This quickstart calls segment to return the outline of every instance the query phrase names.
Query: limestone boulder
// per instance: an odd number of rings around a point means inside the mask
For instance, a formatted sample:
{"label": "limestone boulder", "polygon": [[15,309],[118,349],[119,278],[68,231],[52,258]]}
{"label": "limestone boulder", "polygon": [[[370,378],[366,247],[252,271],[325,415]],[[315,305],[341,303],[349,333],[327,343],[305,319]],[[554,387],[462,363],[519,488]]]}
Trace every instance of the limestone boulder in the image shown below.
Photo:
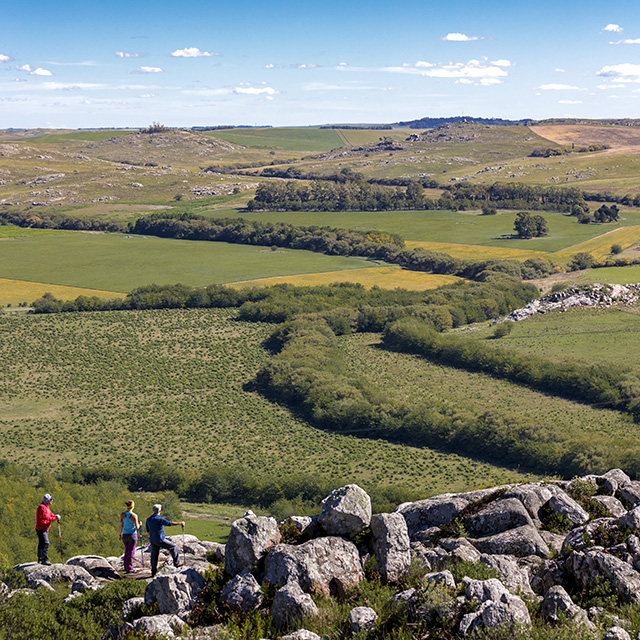
{"label": "limestone boulder", "polygon": [[144,599],[147,606],[157,602],[160,613],[176,615],[185,619],[197,601],[198,596],[205,585],[205,581],[202,575],[193,569],[187,569],[182,571],[168,575],[157,575],[146,587]]}
{"label": "limestone boulder", "polygon": [[352,537],[369,526],[372,514],[370,497],[359,485],[351,484],[331,492],[322,502],[318,523],[328,536],[343,536]]}
{"label": "limestone boulder", "polygon": [[580,526],[589,520],[589,514],[572,498],[563,492],[559,492],[551,497],[547,504],[550,509],[557,514],[566,518],[571,522],[573,526]]}
{"label": "limestone boulder", "polygon": [[519,566],[514,557],[507,555],[494,554],[496,555],[482,554],[479,561],[498,572],[500,581],[514,594],[527,595],[534,595],[529,580],[529,574],[527,570]]}
{"label": "limestone boulder", "polygon": [[320,636],[306,629],[301,629],[289,634],[282,636],[281,640],[323,640]]}
{"label": "limestone boulder", "polygon": [[507,490],[502,497],[505,500],[513,498],[518,499],[523,505],[531,517],[536,523],[539,522],[539,512],[543,504],[549,501],[553,495],[549,485],[545,485],[538,483],[527,483],[529,484],[517,485]]}
{"label": "limestone boulder", "polygon": [[114,579],[120,579],[120,575],[116,572],[106,558],[95,555],[79,555],[68,559],[66,563],[67,565],[78,566],[83,568],[94,577],[116,580]]}
{"label": "limestone boulder", "polygon": [[135,597],[127,600],[123,603],[121,613],[121,617],[123,621],[125,621],[132,617],[135,612],[140,610],[144,603],[144,597]]}
{"label": "limestone boulder", "polygon": [[335,537],[326,537],[308,541],[300,545],[278,545],[269,552],[265,559],[263,582],[274,588],[296,581],[305,592],[328,594],[342,591],[347,587],[358,584],[364,577],[357,547],[349,541]]}
{"label": "limestone boulder", "polygon": [[305,617],[310,616],[314,617],[318,615],[318,610],[310,595],[303,592],[298,583],[294,581],[288,583],[277,591],[274,597],[271,610],[273,623],[275,627],[281,630],[289,629],[300,623]]}
{"label": "limestone boulder", "polygon": [[611,585],[622,601],[633,604],[640,604],[640,575],[631,565],[603,550],[595,548],[582,551],[572,551],[567,558],[566,565],[567,572],[571,575],[579,586],[584,589],[589,589],[597,578],[602,576],[608,579]]}
{"label": "limestone boulder", "polygon": [[533,526],[532,519],[521,501],[515,498],[502,498],[491,503],[472,516],[465,519],[464,524],[471,537],[484,537],[497,534],[523,526]]}
{"label": "limestone boulder", "polygon": [[152,616],[145,616],[138,619],[132,624],[136,632],[140,632],[149,637],[155,637],[159,636],[169,638],[176,638],[176,633],[180,634],[184,624],[182,620],[175,615],[167,614]]}
{"label": "limestone boulder", "polygon": [[490,554],[511,555],[517,557],[523,557],[533,555],[545,558],[550,557],[550,552],[548,547],[534,526],[526,525],[500,533],[494,535],[481,538],[469,538],[470,543],[482,553]]}
{"label": "limestone boulder", "polygon": [[378,615],[375,610],[370,607],[360,606],[361,607],[356,607],[350,611],[349,618],[351,631],[353,635],[363,632],[370,632],[375,630]]}
{"label": "limestone boulder", "polygon": [[260,586],[254,576],[247,571],[235,576],[224,585],[220,597],[220,601],[232,610],[246,612],[252,611],[260,607],[264,600]]}
{"label": "limestone boulder", "polygon": [[276,519],[269,517],[257,516],[250,511],[240,519],[235,521],[232,525],[226,546],[225,559],[225,570],[229,575],[233,576],[247,570],[251,571],[266,555],[270,549],[280,542],[281,536]]}
{"label": "limestone boulder", "polygon": [[15,565],[14,569],[23,572],[28,583],[33,580],[43,580],[49,583],[62,582],[72,583],[79,579],[83,579],[88,582],[91,582],[93,578],[87,570],[80,566],[64,564],[53,564],[48,566],[37,563],[27,563]]}
{"label": "limestone boulder", "polygon": [[595,626],[589,619],[586,611],[574,604],[567,592],[562,586],[557,585],[550,588],[546,593],[543,601],[541,605],[541,611],[543,618],[553,624],[559,624],[565,619],[573,621],[576,625],[585,627],[594,631]]}
{"label": "limestone boulder", "polygon": [[626,514],[627,511],[622,503],[612,495],[597,495],[590,498],[606,509],[614,517],[620,517]]}
{"label": "limestone boulder", "polygon": [[371,528],[373,536],[373,550],[375,554],[378,571],[384,580],[388,582],[397,582],[408,573],[411,560],[410,542],[406,522],[400,513],[389,514],[385,513],[373,516],[371,520]]}
{"label": "limestone boulder", "polygon": [[630,634],[623,628],[618,626],[614,626],[607,630],[603,637],[603,640],[632,640]]}
{"label": "limestone boulder", "polygon": [[394,513],[400,513],[405,519],[411,541],[424,541],[426,531],[433,527],[440,527],[453,521],[470,504],[470,500],[455,494],[446,494],[411,503],[404,503],[395,508]]}

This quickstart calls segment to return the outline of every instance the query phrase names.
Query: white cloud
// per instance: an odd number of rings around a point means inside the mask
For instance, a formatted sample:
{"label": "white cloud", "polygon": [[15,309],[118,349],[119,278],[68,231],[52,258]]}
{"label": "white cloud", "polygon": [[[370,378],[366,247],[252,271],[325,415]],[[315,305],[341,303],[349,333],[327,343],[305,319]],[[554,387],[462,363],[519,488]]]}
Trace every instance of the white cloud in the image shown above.
{"label": "white cloud", "polygon": [[454,32],[455,33],[450,33],[441,39],[444,41],[451,41],[462,42],[479,40],[481,38],[474,36],[467,36],[466,34]]}
{"label": "white cloud", "polygon": [[15,67],[19,70],[28,72],[30,75],[43,76],[53,76],[54,74],[50,71],[40,67],[34,69],[33,70],[29,64],[25,64],[17,67]]}
{"label": "white cloud", "polygon": [[614,88],[622,88],[626,86],[623,84],[602,84],[597,86],[597,89],[604,90],[608,90]]}
{"label": "white cloud", "polygon": [[143,98],[151,98],[155,97],[156,94],[150,93],[152,94],[142,94],[138,97]]}
{"label": "white cloud", "polygon": [[136,71],[139,73],[162,73],[163,71],[164,70],[158,67],[142,66]]}
{"label": "white cloud", "polygon": [[586,90],[579,87],[571,85],[554,83],[540,85],[539,89],[546,90]]}
{"label": "white cloud", "polygon": [[473,59],[465,63],[450,63],[443,65],[438,65],[420,61],[411,64],[405,63],[399,67],[386,67],[381,69],[381,71],[396,73],[401,73],[419,75],[423,77],[438,78],[449,78],[458,80],[464,78],[479,81],[483,78],[500,78],[508,76],[507,71],[502,67],[486,61],[482,61]]}
{"label": "white cloud", "polygon": [[227,88],[217,88],[215,89],[188,89],[181,92],[186,95],[207,96],[212,96],[227,95],[233,92]]}
{"label": "white cloud", "polygon": [[96,83],[71,83],[49,82],[44,82],[41,86],[46,89],[57,90],[74,91],[84,89],[105,88],[107,85]]}
{"label": "white cloud", "polygon": [[640,38],[637,38],[633,39],[625,39],[617,41],[611,42],[609,43],[613,45],[626,44],[640,44]]}
{"label": "white cloud", "polygon": [[2,54],[0,54],[0,63],[6,62],[10,60],[10,57],[6,55]]}
{"label": "white cloud", "polygon": [[253,95],[273,95],[277,93],[277,91],[270,87],[256,88],[258,87],[247,87],[241,86],[235,88],[234,93],[238,94]]}
{"label": "white cloud", "polygon": [[182,57],[186,58],[207,57],[219,56],[220,54],[215,52],[211,52],[203,51],[196,47],[187,47],[189,48],[179,49],[171,53],[171,57]]}
{"label": "white cloud", "polygon": [[296,65],[296,68],[301,69],[313,69],[318,67],[318,65],[314,63],[308,63],[304,64],[305,63]]}
{"label": "white cloud", "polygon": [[605,65],[601,70],[597,72],[597,75],[601,77],[606,77],[617,78],[620,82],[636,81],[640,80],[640,64],[625,63],[614,65]]}
{"label": "white cloud", "polygon": [[571,105],[579,104],[583,104],[583,101],[579,100],[561,100],[557,102],[560,104],[573,104]]}
{"label": "white cloud", "polygon": [[616,24],[607,24],[603,29],[603,31],[610,32],[621,33],[623,30],[623,28]]}
{"label": "white cloud", "polygon": [[555,71],[559,73],[565,73],[566,71],[565,69],[561,68],[556,68]]}
{"label": "white cloud", "polygon": [[503,83],[503,81],[497,78],[483,78],[477,83],[481,86],[490,86]]}
{"label": "white cloud", "polygon": [[136,53],[120,51],[115,51],[115,55],[121,58],[137,58],[141,57],[141,53]]}
{"label": "white cloud", "polygon": [[504,67],[510,67],[514,65],[511,61],[504,59],[500,59],[498,60],[492,61],[493,66]]}
{"label": "white cloud", "polygon": [[275,68],[275,65],[273,63],[269,63],[264,66],[265,69],[271,69]]}

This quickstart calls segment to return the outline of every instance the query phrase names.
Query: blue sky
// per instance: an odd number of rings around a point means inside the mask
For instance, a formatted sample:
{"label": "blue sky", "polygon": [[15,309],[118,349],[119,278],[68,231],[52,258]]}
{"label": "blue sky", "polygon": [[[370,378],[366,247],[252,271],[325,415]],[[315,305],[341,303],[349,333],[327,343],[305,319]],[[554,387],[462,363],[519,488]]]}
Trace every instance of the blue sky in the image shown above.
{"label": "blue sky", "polygon": [[586,117],[640,117],[640,15],[636,0],[507,2],[403,0],[391,2],[350,0],[252,2],[245,0],[171,2],[139,0],[6,3],[0,21],[0,128],[67,127],[141,127],[157,121],[169,126],[236,124],[291,126],[346,122],[391,122],[422,117],[460,115],[509,118]]}

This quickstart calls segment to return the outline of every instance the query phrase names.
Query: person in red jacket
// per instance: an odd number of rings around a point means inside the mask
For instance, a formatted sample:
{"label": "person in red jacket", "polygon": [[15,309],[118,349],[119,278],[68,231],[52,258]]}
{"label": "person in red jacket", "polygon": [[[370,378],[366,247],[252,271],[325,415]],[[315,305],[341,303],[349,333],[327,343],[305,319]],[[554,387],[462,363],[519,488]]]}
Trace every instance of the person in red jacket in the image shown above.
{"label": "person in red jacket", "polygon": [[38,547],[37,549],[38,563],[45,565],[52,565],[48,558],[48,552],[49,544],[48,533],[51,523],[60,520],[61,516],[58,514],[53,514],[49,505],[50,505],[54,498],[49,494],[45,494],[40,505],[38,506],[36,514],[36,531],[38,538]]}

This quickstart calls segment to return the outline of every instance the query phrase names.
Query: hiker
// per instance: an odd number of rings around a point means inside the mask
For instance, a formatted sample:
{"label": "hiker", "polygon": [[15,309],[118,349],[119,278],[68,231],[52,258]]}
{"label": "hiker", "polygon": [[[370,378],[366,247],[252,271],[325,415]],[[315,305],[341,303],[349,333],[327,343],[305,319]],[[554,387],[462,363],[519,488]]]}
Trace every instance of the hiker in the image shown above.
{"label": "hiker", "polygon": [[119,536],[123,543],[125,548],[124,559],[124,567],[125,573],[131,573],[133,569],[133,560],[138,537],[137,532],[141,526],[138,517],[133,511],[135,504],[133,500],[125,500],[126,510],[120,514],[120,532]]}
{"label": "hiker", "polygon": [[49,542],[48,533],[51,523],[61,520],[61,516],[52,512],[49,506],[54,499],[50,494],[44,494],[41,504],[37,507],[36,518],[36,531],[38,538],[38,546],[37,551],[38,563],[49,566],[52,564],[48,559],[48,554]]}
{"label": "hiker", "polygon": [[160,515],[162,508],[161,504],[153,504],[153,515],[147,518],[146,523],[146,531],[148,532],[151,545],[151,556],[150,560],[152,577],[156,575],[159,552],[161,548],[169,550],[175,567],[180,567],[184,564],[179,559],[179,553],[176,545],[165,537],[164,527],[181,525],[183,528],[185,525],[184,521],[175,522],[168,520]]}

